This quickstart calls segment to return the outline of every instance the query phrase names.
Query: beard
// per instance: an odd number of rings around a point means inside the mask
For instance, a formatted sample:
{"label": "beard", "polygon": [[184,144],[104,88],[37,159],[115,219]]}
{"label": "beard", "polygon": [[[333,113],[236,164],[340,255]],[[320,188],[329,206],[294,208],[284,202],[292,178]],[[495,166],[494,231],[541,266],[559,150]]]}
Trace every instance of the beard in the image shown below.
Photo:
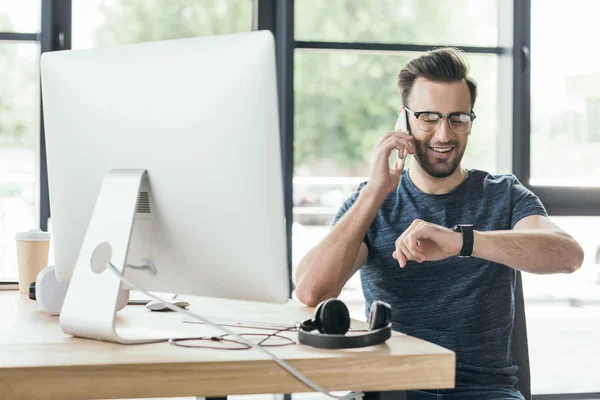
{"label": "beard", "polygon": [[456,141],[450,141],[442,146],[451,146],[454,148],[450,151],[453,153],[448,159],[434,158],[429,149],[430,145],[429,142],[415,141],[414,142],[415,145],[414,150],[415,150],[414,157],[417,162],[426,173],[435,178],[445,178],[452,175],[456,171],[463,157],[466,146],[461,148],[460,143]]}

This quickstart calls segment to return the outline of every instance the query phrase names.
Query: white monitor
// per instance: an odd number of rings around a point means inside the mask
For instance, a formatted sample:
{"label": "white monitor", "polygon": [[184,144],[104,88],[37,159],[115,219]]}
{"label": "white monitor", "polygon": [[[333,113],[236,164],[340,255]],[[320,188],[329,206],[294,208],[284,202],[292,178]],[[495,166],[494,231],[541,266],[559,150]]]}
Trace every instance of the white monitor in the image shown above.
{"label": "white monitor", "polygon": [[[43,53],[41,61],[41,72],[50,202],[57,279],[71,282],[61,317],[62,329],[79,336],[90,336],[125,342],[116,338],[72,326],[83,311],[74,306],[75,299],[87,294],[80,302],[94,301],[91,286],[107,286],[97,294],[106,302],[104,293],[110,292],[111,305],[116,276],[109,271],[91,272],[92,259],[100,254],[118,264],[123,257],[130,266],[155,265],[156,274],[134,268],[124,268],[125,274],[147,290],[268,302],[285,302],[289,296],[289,274],[287,268],[284,207],[273,36],[267,31],[157,42],[89,50]],[[110,312],[98,304],[100,314]]]}

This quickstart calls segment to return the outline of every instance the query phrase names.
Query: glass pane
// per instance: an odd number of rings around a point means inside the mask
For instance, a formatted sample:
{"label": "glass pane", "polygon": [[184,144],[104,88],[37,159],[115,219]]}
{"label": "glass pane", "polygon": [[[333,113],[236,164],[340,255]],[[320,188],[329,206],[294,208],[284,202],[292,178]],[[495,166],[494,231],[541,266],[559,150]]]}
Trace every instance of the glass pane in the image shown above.
{"label": "glass pane", "polygon": [[582,245],[585,255],[583,266],[580,270],[573,274],[540,275],[524,274],[523,278],[532,383],[533,394],[591,392],[600,392],[600,375],[594,372],[598,370],[597,362],[600,357],[600,349],[597,332],[600,327],[600,234],[600,217],[550,217],[553,221],[570,234]]}
{"label": "glass pane", "polygon": [[39,226],[36,215],[39,204],[38,183],[38,168],[39,106],[40,102],[38,69],[40,49],[37,43],[0,42],[0,117],[0,281],[17,281],[15,233]]}
{"label": "glass pane", "polygon": [[0,0],[0,32],[35,33],[40,33],[41,17],[41,0]]}
{"label": "glass pane", "polygon": [[72,48],[77,49],[162,40],[239,32],[252,30],[252,18],[253,0],[134,0],[73,0],[72,39]]}
{"label": "glass pane", "polygon": [[[600,66],[594,51],[590,51],[590,42],[600,35],[600,26],[596,18],[600,10],[600,2],[593,0],[575,0],[566,7],[564,2],[556,0],[533,0],[532,7],[531,45],[532,49],[531,72],[531,185],[570,186],[600,186],[600,166],[597,161],[600,150]],[[561,29],[556,29],[558,21]],[[560,57],[556,50],[560,48]]]}
{"label": "glass pane", "polygon": [[[370,152],[384,133],[393,128],[397,118],[397,111],[401,103],[396,84],[396,76],[404,63],[418,54],[380,55],[335,52],[331,53],[298,51],[295,56],[295,102],[293,266],[297,266],[304,254],[320,241],[328,231],[333,217],[342,203],[368,175]],[[467,55],[471,68],[471,74],[479,84],[479,96],[475,106],[475,111],[477,115],[463,161],[465,167],[485,170],[496,173],[496,144],[498,125],[497,105],[498,101],[497,72],[498,57],[494,55]],[[358,285],[358,273],[352,280],[355,289]]]}
{"label": "glass pane", "polygon": [[478,46],[498,46],[498,0],[492,0],[415,0],[409,1],[387,0],[361,1],[351,0],[296,0],[295,5],[295,39],[303,41],[374,42],[437,45],[444,44]]}

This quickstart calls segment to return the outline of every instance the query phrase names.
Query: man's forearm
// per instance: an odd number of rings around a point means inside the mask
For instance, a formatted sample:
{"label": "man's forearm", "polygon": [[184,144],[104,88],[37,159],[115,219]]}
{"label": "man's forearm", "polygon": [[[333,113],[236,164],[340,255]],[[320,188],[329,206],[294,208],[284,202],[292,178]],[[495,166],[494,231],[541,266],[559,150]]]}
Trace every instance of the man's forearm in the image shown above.
{"label": "man's forearm", "polygon": [[296,297],[305,304],[313,305],[326,298],[337,296],[347,281],[356,271],[353,264],[358,254],[362,241],[374,219],[385,198],[381,194],[369,191],[368,184],[360,193],[356,201],[321,242],[304,256],[299,265],[296,274]]}
{"label": "man's forearm", "polygon": [[551,229],[533,229],[529,230],[494,231],[486,232],[475,232],[474,241],[473,256],[506,265],[515,269],[536,274],[567,273],[574,272],[581,266],[583,259],[583,251],[578,243],[570,236],[559,230]]}

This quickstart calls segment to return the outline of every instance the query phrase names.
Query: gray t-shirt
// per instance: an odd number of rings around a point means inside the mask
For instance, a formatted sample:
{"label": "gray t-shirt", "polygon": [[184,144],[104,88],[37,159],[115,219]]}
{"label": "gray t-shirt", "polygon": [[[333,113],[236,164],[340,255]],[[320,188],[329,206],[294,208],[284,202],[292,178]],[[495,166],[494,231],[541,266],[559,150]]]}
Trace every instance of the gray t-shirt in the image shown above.
{"label": "gray t-shirt", "polygon": [[[373,301],[382,300],[392,305],[393,329],[440,345],[456,352],[456,386],[483,384],[515,384],[517,368],[511,356],[511,342],[514,317],[514,295],[516,271],[504,265],[473,257],[464,259],[452,257],[440,261],[419,263],[410,260],[403,270],[392,256],[396,240],[416,218],[449,228],[457,224],[473,224],[476,231],[510,230],[522,218],[532,215],[547,215],[545,208],[534,194],[519,183],[514,175],[494,175],[478,170],[469,170],[467,179],[457,188],[450,193],[439,195],[427,194],[415,187],[405,170],[396,191],[389,194],[376,216],[364,240],[369,250],[367,261],[360,271],[362,285],[366,303],[366,316]],[[358,189],[341,207],[334,219],[334,225],[352,205],[367,182],[363,182]]]}

